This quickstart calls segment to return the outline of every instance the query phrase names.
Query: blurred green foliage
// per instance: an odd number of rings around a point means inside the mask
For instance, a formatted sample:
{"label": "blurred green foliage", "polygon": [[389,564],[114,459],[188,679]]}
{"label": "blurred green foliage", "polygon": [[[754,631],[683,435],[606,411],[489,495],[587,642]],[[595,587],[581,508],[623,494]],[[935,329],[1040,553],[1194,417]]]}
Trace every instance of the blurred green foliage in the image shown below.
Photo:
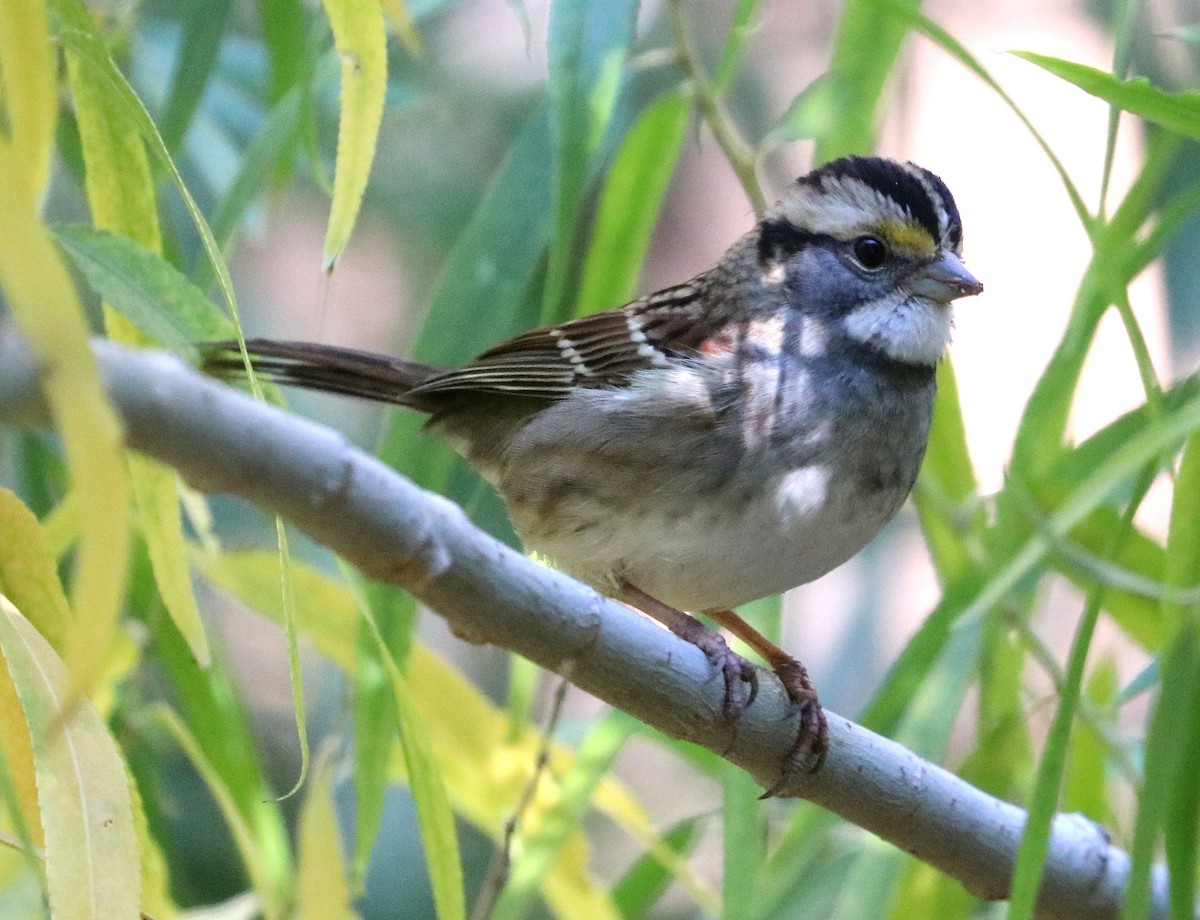
{"label": "blurred green foliage", "polygon": [[[109,76],[100,95],[126,111],[154,165],[164,252],[79,223],[87,212],[88,149],[78,100],[65,93],[56,139],[58,172],[46,206],[82,286],[159,344],[178,349],[237,329],[221,257],[256,237],[280,199],[325,201],[347,169],[371,183],[362,208],[401,241],[417,359],[453,364],[528,326],[614,305],[632,296],[682,152],[699,137],[719,148],[752,207],[761,207],[763,159],[787,142],[813,141],[816,160],[872,149],[908,43],[927,40],[991,88],[1034,130],[980,60],[909,0],[845,0],[830,33],[829,70],[775,112],[747,59],[768,2],[639,4],[633,0],[552,0],[546,16],[516,0],[506,14],[524,25],[529,56],[546,60],[545,79],[501,78],[487,65],[489,4],[432,0],[381,5],[404,40],[389,38],[378,142],[338,134],[348,55],[335,53],[328,11],[355,4],[329,0],[323,9],[299,0],[94,2],[90,30],[71,26],[66,0],[50,6],[59,41]],[[943,366],[932,441],[914,500],[942,594],[863,708],[862,721],[934,761],[948,760],[952,728],[970,723],[968,751],[953,755],[970,782],[1031,809],[1008,917],[1030,917],[1051,818],[1064,804],[1110,823],[1134,859],[1128,919],[1147,916],[1150,864],[1163,855],[1172,875],[1171,917],[1193,917],[1199,799],[1194,771],[1200,712],[1200,400],[1195,378],[1163,384],[1129,304],[1128,286],[1151,265],[1163,265],[1179,356],[1200,338],[1196,261],[1200,95],[1165,78],[1133,4],[1114,15],[1117,54],[1110,72],[1027,52],[1029,62],[1132,115],[1122,126],[1145,137],[1145,154],[1129,191],[1096,210],[1043,140],[1092,249],[1065,331],[1024,412],[1002,489],[979,495],[952,367]],[[571,768],[542,778],[564,791],[515,855],[495,916],[572,915],[563,879],[584,879],[609,917],[720,915],[731,918],[973,917],[997,913],[951,881],[808,805],[762,804],[748,778],[721,761],[613,715],[559,727],[578,742]],[[143,638],[135,662],[114,679],[111,717],[181,907],[217,900],[254,885],[269,916],[291,915],[305,871],[286,830],[295,806],[273,798],[294,781],[264,750],[226,652],[200,669],[163,608],[142,542],[129,575],[128,617]],[[343,572],[341,588],[321,580],[337,570],[320,549],[301,544],[295,562],[303,616],[323,617],[313,593],[360,614],[351,658],[337,663],[353,702],[325,693],[311,721],[343,754],[355,795],[339,797],[348,868],[364,917],[453,917],[477,897],[500,825],[479,828],[451,783],[443,790],[436,757],[467,758],[411,736],[403,749],[416,807],[396,787],[397,737],[419,729],[404,682],[419,618],[410,598]],[[612,841],[588,816],[626,741],[640,737],[720,793],[722,808],[700,798],[671,830],[641,839],[633,865],[601,882],[571,862],[585,839],[598,849]],[[1144,402],[1078,444],[1068,433],[1084,361],[1109,310],[1119,314],[1144,381]],[[408,477],[463,504],[482,527],[513,540],[502,506],[446,448],[418,436],[419,419],[395,412],[380,424],[377,453]],[[3,479],[57,533],[71,487],[54,443],[42,435],[12,435]],[[214,527],[200,498],[186,494],[191,546],[219,556],[218,541],[270,540],[269,525],[219,502]],[[1070,581],[1088,598],[1067,659],[1035,629],[1048,581]],[[1111,623],[1154,662],[1134,687],[1119,688],[1111,660],[1087,657],[1096,624]],[[493,673],[479,682],[507,696],[507,740],[533,738],[536,672],[514,665],[504,691]],[[279,619],[277,582],[265,562],[230,575],[225,587]],[[1139,528],[1134,515],[1156,478],[1168,484],[1173,512],[1166,543]],[[723,880],[695,880],[686,860],[715,822],[722,821]],[[1132,738],[1116,729],[1123,708],[1152,699],[1144,731]],[[462,855],[448,840],[443,801],[458,810]],[[1035,702],[1054,714],[1046,737],[1029,728]],[[171,183],[171,163],[198,207],[191,212]],[[1095,151],[1109,189],[1114,117],[1107,150]],[[420,826],[424,851],[396,828]],[[163,703],[175,712],[177,724],[150,716]],[[1050,684],[1052,697],[1034,702],[1029,687]],[[271,322],[247,303],[248,327]],[[129,99],[145,105],[154,125],[142,124]],[[777,605],[752,614],[778,621]],[[395,875],[417,879],[397,893]]]}

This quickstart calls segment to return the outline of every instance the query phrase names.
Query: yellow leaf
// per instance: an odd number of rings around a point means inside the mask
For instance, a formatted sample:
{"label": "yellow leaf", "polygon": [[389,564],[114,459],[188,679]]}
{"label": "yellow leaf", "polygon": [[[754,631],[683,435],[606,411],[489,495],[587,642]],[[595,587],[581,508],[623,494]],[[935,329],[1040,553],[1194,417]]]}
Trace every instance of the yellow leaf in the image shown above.
{"label": "yellow leaf", "polygon": [[0,488],[0,592],[22,611],[58,654],[62,654],[72,620],[71,612],[57,572],[56,557],[37,519],[15,494]]}
{"label": "yellow leaf", "polygon": [[[405,675],[420,722],[427,727],[438,767],[455,812],[496,840],[527,783],[541,740],[535,731],[524,731],[515,741],[508,738],[509,719],[448,664],[423,645],[414,642]],[[308,566],[293,562],[292,570],[297,606],[297,628],[318,651],[350,675],[354,672],[357,609],[351,595],[331,579]],[[192,562],[211,581],[274,620],[281,621],[277,557],[269,552],[195,553]],[[568,839],[562,855],[543,880],[543,893],[558,917],[612,917],[612,904],[605,887],[589,873],[587,838],[579,832]],[[623,784],[610,777],[599,782],[593,804],[668,864],[699,905],[711,907],[719,902],[714,892],[696,876],[689,865],[666,847],[645,811]],[[562,775],[572,762],[570,749],[556,744],[551,747],[550,775]],[[533,823],[557,795],[552,784],[545,784],[526,817]],[[397,778],[404,778],[403,759],[398,750],[392,764]]]}
{"label": "yellow leaf", "polygon": [[321,757],[317,764],[300,817],[298,847],[297,920],[347,920],[358,916],[351,906],[351,897],[345,874],[343,858],[339,845],[338,823],[334,806],[330,766],[327,758]]}
{"label": "yellow leaf", "polygon": [[417,55],[421,53],[422,47],[419,34],[406,9],[404,0],[379,0],[384,12],[391,24],[393,30],[411,54]]}
{"label": "yellow leaf", "polygon": [[347,244],[357,217],[373,161],[386,96],[387,66],[385,26],[379,0],[323,0],[341,63],[340,116],[332,204],[323,253],[324,271],[330,271]]}
{"label": "yellow leaf", "polygon": [[55,62],[47,25],[45,5],[41,0],[4,0],[0,5],[0,89],[12,146],[13,162],[16,167],[10,180],[25,182],[24,193],[34,202],[40,201],[48,181],[58,104]]}
{"label": "yellow leaf", "polygon": [[[136,119],[113,92],[95,77],[77,51],[68,46],[66,53],[68,74],[75,105],[85,171],[85,188],[96,227],[125,235],[153,253],[162,252],[155,191],[145,147]],[[210,664],[210,651],[189,578],[179,502],[179,477],[173,469],[150,458],[130,457],[130,479],[155,581],[167,610],[201,666]],[[106,305],[104,311],[106,331],[113,340],[136,346],[157,344],[138,332],[130,322]]]}
{"label": "yellow leaf", "polygon": [[20,180],[20,163],[6,144],[0,144],[0,212],[5,218],[5,233],[0,234],[0,278],[14,321],[32,347],[42,368],[42,386],[63,445],[78,500],[81,537],[77,554],[72,606],[76,619],[67,646],[66,658],[77,692],[88,692],[103,667],[105,653],[114,635],[124,593],[128,554],[128,487],[119,422],[103,390],[89,342],[82,309],[59,254],[37,214],[27,183]]}
{"label": "yellow leaf", "polygon": [[124,762],[101,717],[85,700],[75,705],[68,714],[63,711],[71,688],[68,671],[47,643],[7,600],[0,596],[0,651],[29,726],[38,792],[38,802],[45,839],[46,880],[52,915],[73,920],[138,920],[141,887],[138,848]]}
{"label": "yellow leaf", "polygon": [[[20,810],[20,819],[24,826],[22,832],[14,835],[19,839],[28,833],[28,842],[39,848],[44,847],[44,837],[39,814],[33,750],[27,721],[12,680],[5,668],[0,667],[0,746]],[[5,826],[16,830],[14,816],[5,814]]]}

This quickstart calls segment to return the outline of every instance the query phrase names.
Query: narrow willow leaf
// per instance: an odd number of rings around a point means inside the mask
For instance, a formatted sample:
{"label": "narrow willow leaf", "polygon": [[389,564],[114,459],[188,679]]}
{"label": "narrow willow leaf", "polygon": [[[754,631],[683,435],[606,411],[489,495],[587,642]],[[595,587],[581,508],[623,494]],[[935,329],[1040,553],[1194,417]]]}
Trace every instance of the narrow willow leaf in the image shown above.
{"label": "narrow willow leaf", "polygon": [[180,913],[171,896],[169,872],[163,851],[151,831],[141,795],[136,782],[131,776],[128,785],[132,806],[134,829],[138,842],[141,883],[141,898],[142,920],[148,917],[158,920],[174,920]]}
{"label": "narrow willow leaf", "polygon": [[423,848],[438,920],[465,920],[466,914],[463,873],[454,819],[439,763],[434,754],[428,725],[422,719],[409,683],[391,658],[382,636],[376,633],[375,638],[386,665],[395,699],[400,744],[416,810]]}
{"label": "narrow willow leaf", "polygon": [[159,123],[163,141],[169,150],[176,150],[186,133],[209,80],[232,7],[232,0],[191,0],[184,25],[170,85]]}
{"label": "narrow willow leaf", "polygon": [[301,0],[260,0],[258,7],[264,41],[270,60],[269,100],[275,104],[296,87],[307,69],[305,36],[306,30],[306,13]]}
{"label": "narrow willow leaf", "polygon": [[385,24],[379,0],[323,0],[341,65],[340,116],[332,202],[323,255],[323,270],[330,271],[346,246],[357,218],[373,162],[386,93],[387,65]]}
{"label": "narrow willow leaf", "polygon": [[969,454],[955,374],[950,359],[940,362],[937,373],[938,387],[929,439],[918,485],[913,498],[938,576],[943,584],[963,576],[971,566],[969,533],[983,528],[983,514],[980,509],[972,513],[966,510],[977,492],[977,481]]}
{"label": "narrow willow leaf", "polygon": [[419,34],[407,10],[404,0],[380,0],[381,5],[393,30],[411,54],[419,54],[422,49],[422,45]]}
{"label": "narrow willow leaf", "polygon": [[[386,661],[369,625],[360,617],[355,631],[356,645],[354,656],[354,724],[355,846],[351,868],[356,882],[363,878],[368,868],[369,858],[381,825],[390,775],[391,759],[395,749],[398,718]],[[355,586],[365,600],[360,602],[360,608],[369,609],[387,643],[386,653],[401,671],[406,669],[417,617],[416,603],[412,596],[394,586],[364,581],[361,575],[339,559],[338,565],[346,584]]]}
{"label": "narrow willow leaf", "polygon": [[[518,330],[531,283],[544,257],[552,223],[551,165],[549,127],[545,112],[540,113],[521,131],[479,206],[455,242],[414,350],[417,360],[450,365],[461,363]],[[427,489],[455,498],[450,486],[457,459],[448,447],[420,433],[423,420],[413,413],[393,412],[377,449],[378,456]],[[376,621],[385,626],[373,604]]]}
{"label": "narrow willow leaf", "polygon": [[104,96],[121,108],[131,123],[136,125],[149,151],[171,178],[201,239],[204,251],[215,272],[231,318],[241,338],[240,321],[232,284],[227,265],[205,218],[186,185],[147,110],[113,60],[104,38],[97,33],[94,20],[82,0],[50,0],[58,20],[55,36],[86,67],[88,78],[104,89]]}
{"label": "narrow willow leaf", "polygon": [[138,920],[141,889],[138,850],[124,763],[101,717],[86,701],[75,704],[68,715],[64,708],[71,696],[70,677],[62,662],[36,630],[4,598],[0,597],[0,651],[28,723],[38,784],[38,801],[45,838],[46,874],[50,905],[55,916],[75,920]]}
{"label": "narrow willow leaf", "polygon": [[[1063,811],[1078,812],[1103,825],[1111,826],[1113,816],[1110,801],[1107,773],[1111,755],[1106,739],[1097,726],[1081,719],[1073,726],[1066,779],[1063,796]],[[1100,661],[1089,676],[1085,689],[1085,694],[1102,725],[1112,721],[1110,717],[1117,690],[1118,674],[1114,659],[1106,657]]]}
{"label": "narrow willow leaf", "polygon": [[[622,917],[630,918],[646,916],[667,889],[672,879],[672,873],[654,854],[646,853],[640,857],[613,886],[612,895],[614,903]],[[681,858],[690,854],[698,841],[703,825],[698,817],[688,817],[663,834],[663,843],[672,853]]]}
{"label": "narrow willow leaf", "polygon": [[[875,148],[876,112],[885,84],[908,28],[905,22],[896,16],[882,15],[877,0],[849,0],[844,5],[839,19],[829,71],[831,84],[828,88],[829,96],[844,101],[839,118],[828,134],[818,139],[814,160],[820,164],[851,153],[865,154]],[[897,6],[919,9],[919,0],[898,0]]]}
{"label": "narrow willow leaf", "polygon": [[[198,746],[202,758],[228,796],[246,829],[245,858],[254,862],[253,883],[264,903],[280,904],[293,888],[294,870],[287,831],[274,790],[269,785],[258,760],[253,733],[228,670],[219,655],[208,669],[200,668],[171,620],[161,616],[147,618],[157,662],[170,686],[180,716],[171,716],[182,723],[191,743]],[[264,552],[265,568],[274,574],[273,591],[279,605],[278,553]]]}
{"label": "narrow willow leaf", "polygon": [[620,305],[631,299],[634,293],[640,267],[657,220],[662,201],[680,153],[689,118],[689,102],[681,90],[661,97],[643,112],[625,139],[613,162],[601,199],[591,242],[584,265],[583,279],[574,312],[581,315]]}
{"label": "narrow willow leaf", "polygon": [[1071,494],[1045,523],[1041,532],[1031,534],[1002,559],[993,561],[987,573],[969,573],[965,579],[948,585],[941,601],[897,659],[862,720],[871,728],[889,734],[914,696],[928,681],[927,670],[947,645],[953,627],[962,630],[968,621],[979,619],[1027,578],[1041,570],[1055,540],[1059,540],[1119,488],[1125,486],[1148,464],[1176,448],[1200,426],[1200,397],[1193,397],[1164,411],[1161,418],[1149,419],[1142,429],[1122,429],[1127,439],[1080,478]]}
{"label": "narrow willow leaf", "polygon": [[726,762],[722,767],[723,807],[722,812],[723,850],[722,884],[723,920],[752,920],[758,916],[757,890],[766,858],[767,830],[764,808],[759,787],[746,771]]}
{"label": "narrow willow leaf", "polygon": [[0,592],[18,609],[26,612],[26,616],[57,654],[63,654],[73,619],[58,573],[56,557],[38,521],[17,496],[0,487]]}
{"label": "narrow willow leaf", "polygon": [[[1184,449],[1175,482],[1163,576],[1164,585],[1170,588],[1185,589],[1194,586],[1200,572],[1200,435],[1194,435],[1188,441]],[[1200,600],[1188,605],[1167,601],[1163,606],[1169,629],[1174,632],[1184,620],[1200,618]]]}
{"label": "narrow willow leaf", "polygon": [[[497,837],[527,779],[527,765],[532,762],[541,742],[536,732],[527,729],[520,738],[510,739],[507,715],[488,700],[460,674],[425,647],[415,643],[405,673],[421,723],[428,727],[444,783],[457,813],[489,836]],[[298,630],[323,654],[346,673],[355,672],[355,627],[359,608],[347,590],[311,567],[294,562]],[[696,873],[661,840],[643,806],[612,776],[602,776],[592,798],[593,806],[655,855],[686,888],[698,904],[712,912],[717,899]],[[587,840],[577,829],[567,840],[557,861],[550,867],[542,883],[543,896],[567,918],[607,916],[612,909],[606,890],[587,870]],[[278,559],[272,554],[258,551],[194,556],[194,564],[218,585],[278,622],[282,617],[275,573]],[[564,775],[572,762],[565,747],[552,745],[551,773]]]}
{"label": "narrow willow leaf", "polygon": [[731,19],[728,36],[718,65],[713,75],[713,87],[719,95],[725,91],[736,73],[747,41],[757,30],[753,19],[761,0],[739,0]]}
{"label": "narrow willow leaf", "polygon": [[[636,728],[636,720],[621,711],[612,711],[592,726],[579,746],[570,769],[564,774],[559,775],[555,790],[557,794],[547,806],[534,814],[527,810],[522,827],[521,846],[512,863],[507,883],[493,911],[493,920],[515,920],[526,915],[530,903],[550,868],[558,859],[569,839],[580,830],[584,814],[598,785],[608,773],[615,758]],[[615,907],[608,910],[615,915]]]}
{"label": "narrow willow leaf", "polygon": [[[87,75],[86,66],[75,51],[67,50],[68,73],[74,99],[85,171],[85,189],[96,226],[121,234],[154,253],[162,249],[154,183],[137,123],[124,106]],[[179,477],[173,469],[148,457],[134,456],[129,459],[130,480],[142,530],[145,536],[158,589],[170,615],[176,621],[202,665],[209,661],[209,648],[187,570],[179,500]],[[107,303],[104,310],[105,328],[112,340],[140,347],[159,343],[143,335]]]}
{"label": "narrow willow leaf", "polygon": [[797,94],[764,141],[764,146],[785,144],[792,142],[830,136],[839,128],[841,116],[846,101],[840,96],[845,90],[844,84],[835,78],[832,72],[827,72],[816,79]]}
{"label": "narrow willow leaf", "polygon": [[551,133],[553,147],[554,233],[550,250],[542,312],[542,324],[551,324],[569,314],[567,302],[572,256],[577,244],[577,224],[595,153],[599,150],[615,108],[623,67],[634,33],[638,0],[610,0],[601,4],[590,0],[554,0],[551,7],[547,48],[549,72],[548,92]]}
{"label": "narrow willow leaf", "polygon": [[1180,736],[1178,761],[1163,821],[1167,866],[1170,878],[1169,913],[1171,920],[1193,920],[1196,908],[1195,896],[1197,876],[1198,835],[1197,816],[1200,812],[1200,785],[1196,781],[1194,766],[1200,756],[1200,658],[1192,670],[1190,693],[1184,710],[1176,714],[1178,719],[1175,730]]}
{"label": "narrow willow leaf", "polygon": [[[1193,667],[1191,693],[1186,696],[1186,709],[1178,712],[1174,730],[1179,735],[1177,765],[1162,820],[1166,839],[1167,862],[1171,877],[1170,915],[1173,920],[1194,912],[1193,897],[1196,881],[1197,837],[1196,816],[1200,801],[1192,768],[1200,750],[1200,732],[1196,729],[1200,716],[1200,667]],[[1176,478],[1164,569],[1164,581],[1169,586],[1178,588],[1193,580],[1200,569],[1200,521],[1196,518],[1200,503],[1200,435],[1193,435],[1185,447]],[[1200,620],[1200,602],[1185,604],[1166,602],[1163,608],[1172,633],[1194,633]],[[1200,661],[1200,656],[1194,652],[1195,660]]]}
{"label": "narrow willow leaf", "polygon": [[[43,866],[37,856],[44,848],[45,839],[40,815],[33,745],[22,701],[7,669],[0,665],[0,751],[0,767],[3,771],[0,782],[4,784],[4,801],[6,813],[0,826],[16,831],[14,835],[27,850],[24,861],[35,870],[35,876],[44,880]],[[8,602],[8,598],[0,590],[0,603]]]}
{"label": "narrow willow leaf", "polygon": [[126,237],[83,225],[60,225],[52,229],[55,235],[94,290],[141,332],[169,350],[188,352],[201,342],[230,338],[235,335],[234,327],[209,298],[170,263]]}
{"label": "narrow willow leaf", "polygon": [[[244,152],[237,176],[216,208],[212,218],[212,234],[222,248],[229,242],[235,229],[248,208],[263,192],[274,166],[281,162],[285,163],[299,141],[306,101],[299,87],[290,90],[276,102],[261,124],[255,137]],[[207,284],[200,283],[201,289],[207,289]]]}
{"label": "narrow willow leaf", "polygon": [[1192,90],[1174,93],[1161,90],[1144,77],[1128,80],[1122,80],[1110,73],[1089,66],[1026,51],[1013,51],[1014,55],[1035,64],[1052,74],[1117,107],[1183,136],[1195,140],[1200,139],[1200,92]]}
{"label": "narrow willow leaf", "polygon": [[48,32],[45,3],[41,0],[0,3],[0,61],[4,62],[0,85],[13,168],[4,181],[18,181],[26,184],[25,192],[31,200],[40,201],[49,180],[58,103],[55,57]]}
{"label": "narrow willow leaf", "polygon": [[234,793],[217,767],[207,756],[201,744],[177,715],[166,707],[160,707],[156,713],[158,720],[184,752],[212,795],[233,838],[252,884],[259,897],[263,915],[268,920],[284,920],[283,892],[276,887],[267,862],[259,846],[259,841],[239,807]]}
{"label": "narrow willow leaf", "polygon": [[1187,619],[1160,657],[1161,686],[1151,717],[1145,743],[1144,774],[1137,798],[1137,811],[1130,849],[1131,864],[1122,914],[1123,920],[1141,920],[1150,916],[1151,876],[1158,843],[1180,781],[1186,776],[1194,783],[1194,762],[1186,759],[1191,726],[1181,731],[1181,719],[1191,716],[1195,703],[1195,694],[1200,688],[1200,633],[1195,619]]}
{"label": "narrow willow leaf", "polygon": [[296,898],[296,920],[357,920],[357,914],[353,909],[339,842],[340,834],[333,796],[332,766],[328,757],[320,756],[300,814],[298,837],[298,872]]}
{"label": "narrow willow leaf", "polygon": [[1042,753],[1014,867],[1008,920],[1026,920],[1034,916],[1035,904],[1049,847],[1049,839],[1063,781],[1071,736],[1071,730],[1081,689],[1086,659],[1099,615],[1103,592],[1103,587],[1095,587],[1082,615],[1071,648],[1064,683],[1060,689],[1058,705]]}
{"label": "narrow willow leaf", "polygon": [[[415,709],[411,690],[376,632],[374,636],[395,698],[401,745],[411,782],[439,920],[452,920],[465,915],[462,875],[453,820],[441,775],[442,765],[435,761],[427,732],[430,721]],[[355,621],[360,618],[355,600],[346,590],[312,568],[291,562],[296,632],[317,637],[318,648],[351,674],[355,665]],[[278,587],[278,558],[266,553],[246,553],[197,558],[197,562],[209,577],[261,611],[282,622],[284,614]],[[429,688],[430,692],[441,692],[436,683]]]}
{"label": "narrow willow leaf", "polygon": [[105,395],[90,347],[84,314],[62,261],[37,213],[35,201],[26,195],[32,177],[18,175],[18,165],[5,146],[0,149],[0,208],[10,232],[0,236],[0,280],[14,321],[47,371],[43,376],[43,386],[58,433],[63,439],[80,508],[81,535],[72,598],[77,621],[68,643],[66,658],[79,692],[92,688],[102,669],[105,651],[114,637],[125,586],[129,525],[129,489],[118,420]]}

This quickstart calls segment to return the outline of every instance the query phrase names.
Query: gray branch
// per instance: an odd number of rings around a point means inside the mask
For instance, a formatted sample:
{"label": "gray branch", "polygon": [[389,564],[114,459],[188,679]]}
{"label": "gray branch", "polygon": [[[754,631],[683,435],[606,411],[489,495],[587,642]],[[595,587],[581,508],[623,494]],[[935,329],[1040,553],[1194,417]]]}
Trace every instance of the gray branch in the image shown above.
{"label": "gray branch", "polygon": [[[701,651],[620,604],[526,558],[475,528],[455,504],[419,488],[328,429],[255,401],[198,373],[172,357],[99,343],[95,348],[111,397],[124,419],[129,446],[175,466],[190,483],[207,492],[233,493],[281,515],[372,577],[403,587],[443,617],[462,637],[511,649],[554,672],[568,668],[574,684],[669,735],[702,745],[743,768],[766,788],[775,784],[797,731],[797,717],[777,681],[764,676],[758,699],[732,728],[722,717],[723,684]],[[785,793],[818,803],[954,877],[980,898],[1001,899],[1007,895],[1025,813],[861,726],[830,712],[830,753],[820,772],[788,777]],[[1130,868],[1129,855],[1110,845],[1103,829],[1078,815],[1057,816],[1038,903],[1040,917],[1117,920]],[[12,334],[0,334],[0,422],[44,427],[50,421],[38,389],[38,368],[26,345]],[[1152,917],[1166,917],[1166,873],[1155,867]]]}

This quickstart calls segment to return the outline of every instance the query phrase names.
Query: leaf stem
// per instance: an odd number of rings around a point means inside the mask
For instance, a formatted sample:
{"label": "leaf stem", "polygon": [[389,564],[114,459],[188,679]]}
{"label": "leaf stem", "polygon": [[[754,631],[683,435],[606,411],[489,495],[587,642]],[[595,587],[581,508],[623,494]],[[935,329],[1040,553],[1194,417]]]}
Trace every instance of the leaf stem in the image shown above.
{"label": "leaf stem", "polygon": [[742,137],[723,107],[717,89],[701,65],[691,36],[686,27],[683,11],[683,0],[669,0],[667,8],[675,40],[679,63],[691,85],[698,110],[726,157],[758,216],[766,210],[766,202],[758,183],[756,170],[757,158],[755,152]]}

